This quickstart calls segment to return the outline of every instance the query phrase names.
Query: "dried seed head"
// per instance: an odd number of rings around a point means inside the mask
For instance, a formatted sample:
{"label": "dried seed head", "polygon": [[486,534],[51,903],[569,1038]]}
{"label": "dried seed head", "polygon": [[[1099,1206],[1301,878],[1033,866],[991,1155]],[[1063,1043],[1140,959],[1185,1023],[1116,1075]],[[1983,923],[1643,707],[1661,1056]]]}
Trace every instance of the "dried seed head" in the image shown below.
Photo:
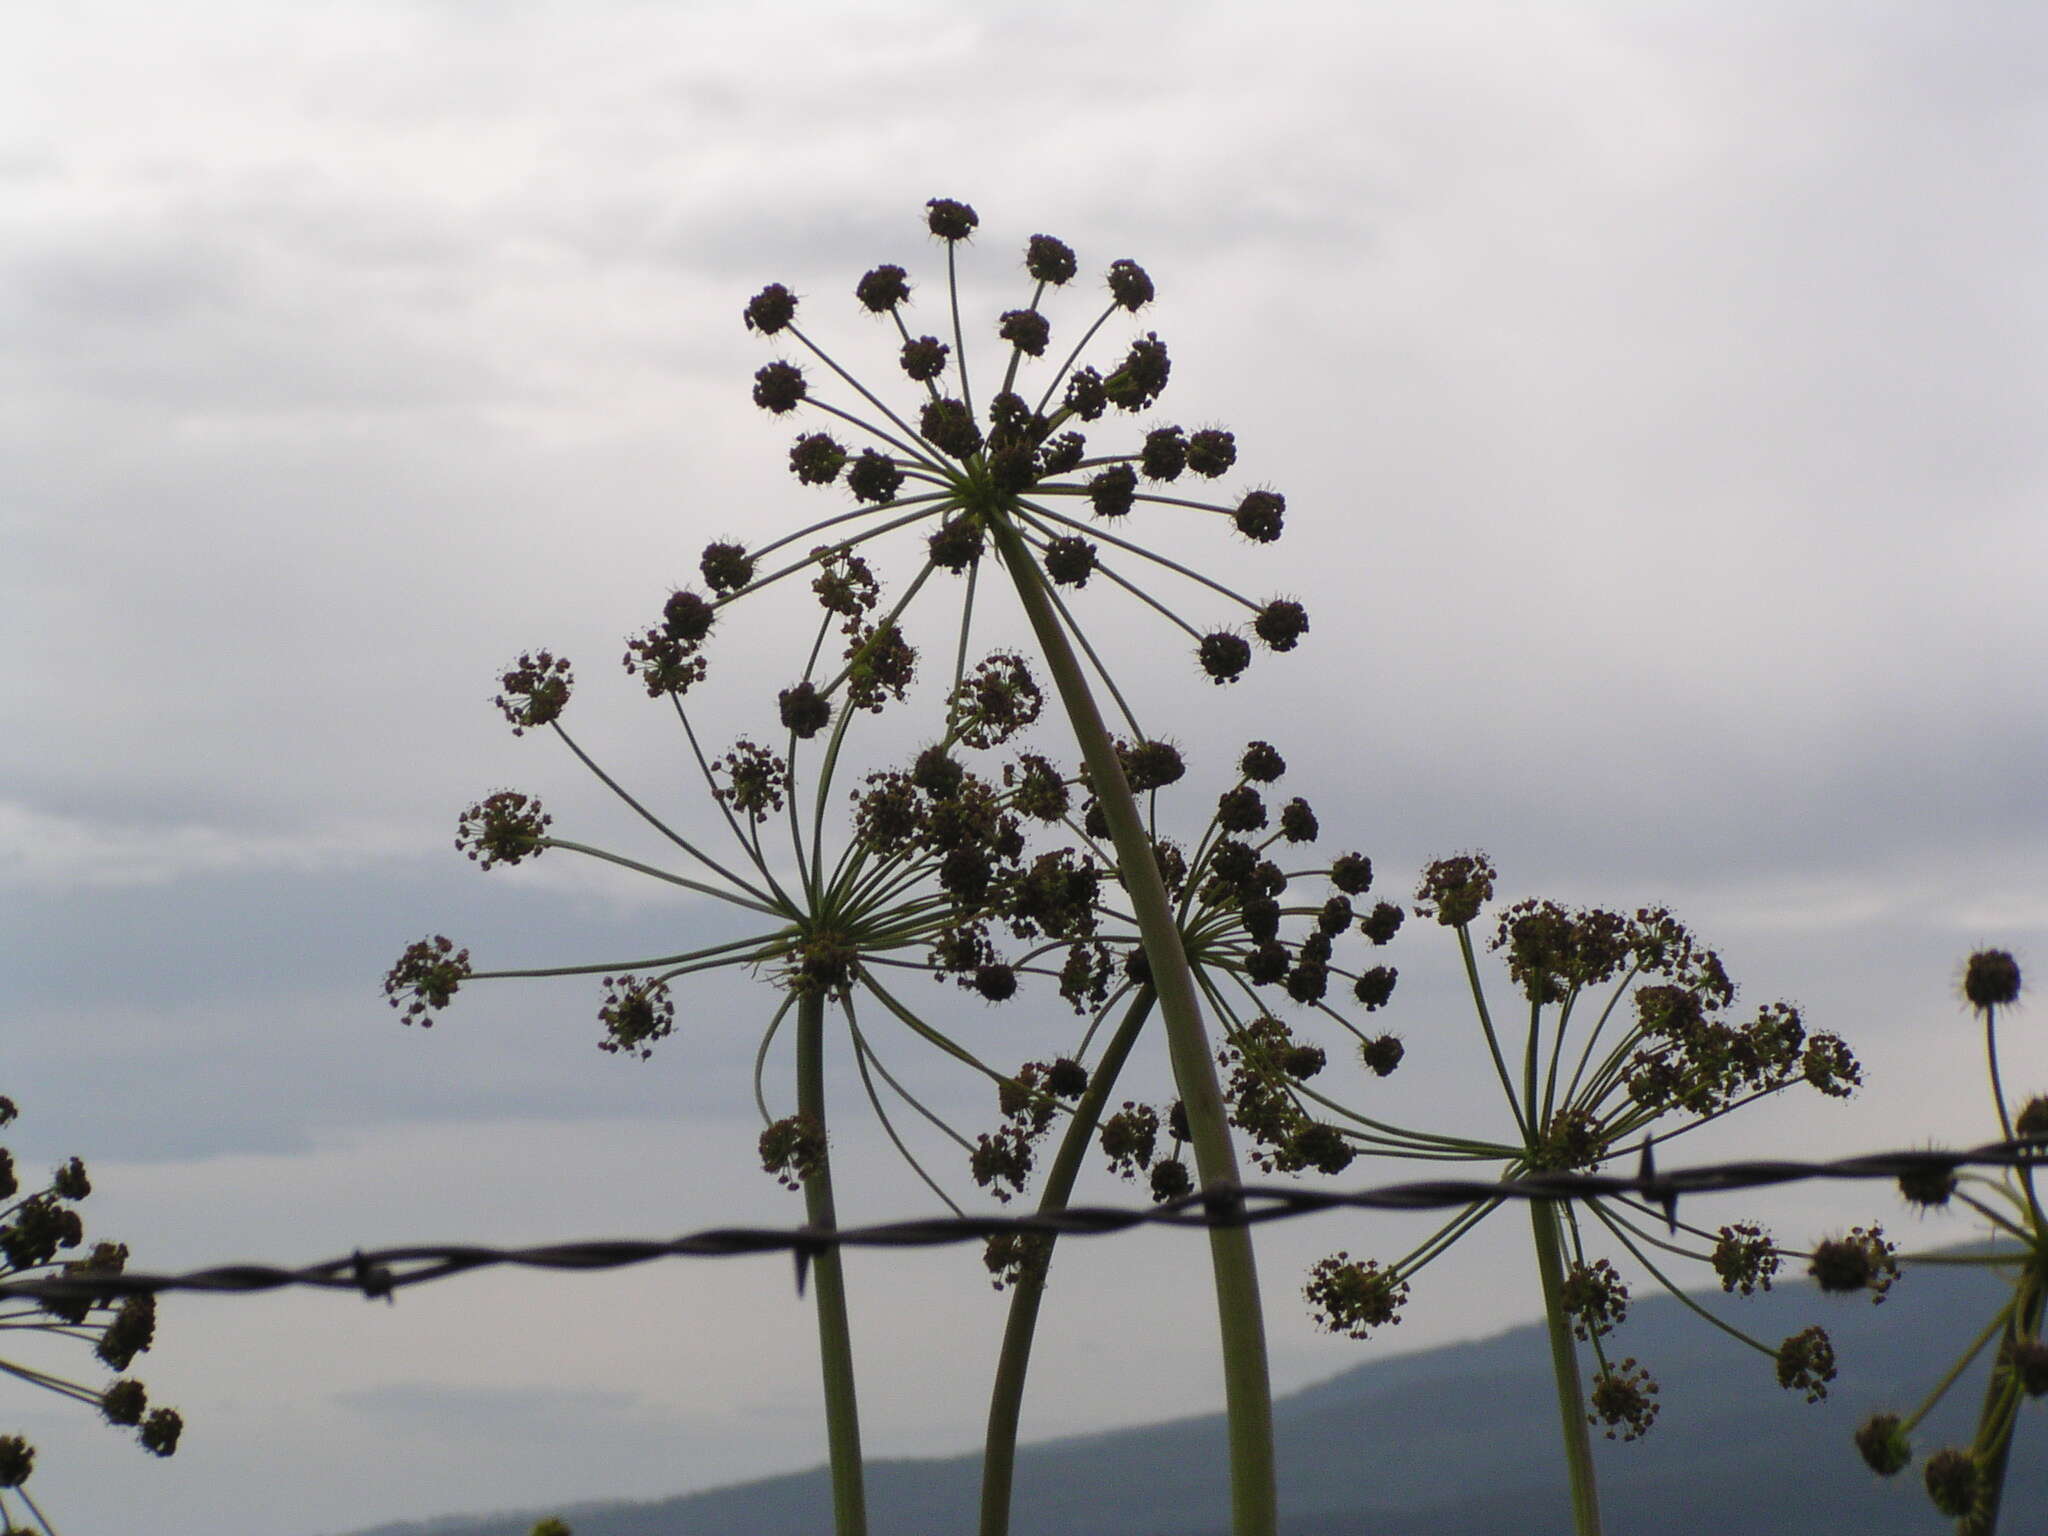
{"label": "dried seed head", "polygon": [[748,329],[771,335],[778,333],[791,323],[796,307],[796,297],[782,284],[770,284],[751,299],[743,312],[743,317]]}
{"label": "dried seed head", "polygon": [[705,547],[700,560],[700,569],[710,587],[721,595],[737,592],[753,582],[756,562],[740,543],[712,542]]}
{"label": "dried seed head", "polygon": [[1398,973],[1394,968],[1386,966],[1376,966],[1362,973],[1354,984],[1354,994],[1359,1002],[1370,1012],[1386,1004],[1391,996],[1397,980]]}
{"label": "dried seed head", "polygon": [[932,234],[950,243],[966,239],[978,225],[978,216],[970,205],[955,200],[939,198],[927,201],[927,224]]}
{"label": "dried seed head", "polygon": [[872,504],[886,503],[894,498],[903,481],[903,473],[888,456],[872,448],[863,450],[847,472],[847,485],[857,500]]}
{"label": "dried seed head", "polygon": [[1042,478],[1055,478],[1071,473],[1084,459],[1086,447],[1085,439],[1081,433],[1069,431],[1059,434],[1041,445],[1038,452],[1038,473]]}
{"label": "dried seed head", "polygon": [[951,347],[933,336],[926,335],[904,343],[900,355],[900,365],[911,379],[918,382],[928,382],[937,378],[944,372]]}
{"label": "dried seed head", "polygon": [[1236,448],[1233,433],[1217,429],[1201,429],[1192,434],[1188,441],[1186,464],[1190,471],[1205,478],[1216,478],[1232,467],[1236,459]]}
{"label": "dried seed head", "polygon": [[1183,430],[1176,425],[1152,430],[1146,435],[1140,457],[1140,464],[1145,477],[1153,481],[1168,482],[1177,479],[1187,466],[1188,446]]}
{"label": "dried seed head", "polygon": [[1265,605],[1254,618],[1253,631],[1269,648],[1277,652],[1291,651],[1310,627],[1305,609],[1300,603],[1286,600],[1276,600]]}
{"label": "dried seed head", "polygon": [[1077,272],[1077,261],[1072,249],[1055,237],[1043,234],[1032,235],[1027,244],[1025,262],[1027,272],[1036,280],[1052,286],[1060,286],[1070,280]]}
{"label": "dried seed head", "polygon": [[832,710],[831,702],[818,692],[814,684],[805,680],[778,693],[778,711],[782,724],[800,739],[809,739],[830,722]]}
{"label": "dried seed head", "polygon": [[808,485],[829,484],[836,480],[848,460],[847,450],[826,433],[812,433],[798,437],[790,453],[791,469],[801,483]]}
{"label": "dried seed head", "polygon": [[1284,521],[1285,497],[1277,493],[1265,491],[1252,491],[1244,497],[1233,515],[1233,521],[1239,533],[1255,542],[1273,542],[1281,536]]}
{"label": "dried seed head", "polygon": [[1122,410],[1133,413],[1147,409],[1154,403],[1167,385],[1171,366],[1166,345],[1152,332],[1132,343],[1122,364],[1102,385],[1109,402]]}
{"label": "dried seed head", "polygon": [[1963,985],[1964,996],[1973,1008],[1981,1011],[2015,1002],[2021,990],[2021,977],[2017,962],[2011,952],[2000,950],[1986,950],[1972,954],[1966,964]]}
{"label": "dried seed head", "polygon": [[1240,771],[1247,780],[1269,784],[1284,775],[1286,768],[1285,760],[1278,751],[1265,741],[1255,741],[1248,745],[1239,762]]}
{"label": "dried seed head", "polygon": [[983,442],[981,430],[965,404],[955,399],[942,397],[926,402],[920,416],[920,433],[934,447],[955,458],[966,459],[979,450]]}
{"label": "dried seed head", "polygon": [[903,267],[892,265],[881,265],[867,272],[855,286],[855,297],[871,313],[885,313],[908,301],[911,293]]}
{"label": "dried seed head", "polygon": [[1107,276],[1107,283],[1116,304],[1134,313],[1155,297],[1154,285],[1144,270],[1132,260],[1120,259],[1111,264]]}
{"label": "dried seed head", "polygon": [[1405,1056],[1405,1046],[1399,1038],[1391,1034],[1384,1034],[1360,1043],[1360,1056],[1363,1063],[1376,1077],[1387,1077],[1398,1068]]}
{"label": "dried seed head", "polygon": [[1079,587],[1084,585],[1097,566],[1098,546],[1079,536],[1058,536],[1048,541],[1044,554],[1045,568],[1050,579],[1059,585]]}
{"label": "dried seed head", "polygon": [[1038,310],[1022,309],[1005,312],[999,319],[998,333],[1002,340],[1010,344],[1025,355],[1036,358],[1043,355],[1049,342],[1050,326],[1046,317]]}
{"label": "dried seed head", "polygon": [[1252,655],[1250,643],[1242,636],[1231,631],[1215,631],[1203,637],[1198,647],[1198,660],[1204,672],[1218,685],[1235,682],[1249,666]]}
{"label": "dried seed head", "polygon": [[1095,369],[1083,367],[1071,373],[1064,399],[1064,408],[1083,421],[1094,421],[1104,414],[1110,402],[1105,383]]}
{"label": "dried seed head", "polygon": [[775,414],[783,414],[795,408],[806,397],[807,385],[800,369],[784,361],[776,361],[766,365],[756,372],[752,398],[756,405]]}
{"label": "dried seed head", "polygon": [[1340,891],[1353,896],[1365,894],[1371,889],[1374,873],[1372,859],[1361,853],[1349,852],[1332,861],[1329,872],[1331,881]]}
{"label": "dried seed head", "polygon": [[1127,464],[1117,464],[1104,469],[1088,481],[1088,494],[1095,513],[1100,516],[1110,518],[1122,517],[1132,511],[1137,485],[1137,473]]}
{"label": "dried seed head", "polygon": [[927,546],[930,558],[935,565],[955,573],[965,572],[979,560],[984,547],[984,533],[980,522],[971,516],[959,515],[945,522],[928,537]]}
{"label": "dried seed head", "polygon": [[1401,926],[1405,915],[1402,908],[1390,902],[1381,902],[1376,904],[1370,913],[1359,920],[1360,931],[1374,946],[1383,946],[1393,938]]}
{"label": "dried seed head", "polygon": [[702,642],[708,635],[716,620],[716,609],[712,603],[694,591],[680,589],[671,594],[663,609],[663,629],[668,638],[692,646]]}

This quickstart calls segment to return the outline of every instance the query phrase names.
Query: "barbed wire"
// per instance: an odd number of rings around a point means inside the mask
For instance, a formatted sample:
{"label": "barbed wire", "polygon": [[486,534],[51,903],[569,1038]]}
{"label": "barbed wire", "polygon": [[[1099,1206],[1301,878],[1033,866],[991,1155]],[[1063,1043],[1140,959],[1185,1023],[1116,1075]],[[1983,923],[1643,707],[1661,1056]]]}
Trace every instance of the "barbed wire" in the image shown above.
{"label": "barbed wire", "polygon": [[727,1257],[783,1251],[795,1257],[800,1292],[811,1257],[833,1248],[923,1248],[1003,1235],[1102,1236],[1146,1226],[1183,1227],[1249,1226],[1337,1209],[1408,1211],[1455,1208],[1479,1202],[1632,1196],[1661,1209],[1674,1228],[1680,1197],[1749,1190],[1812,1180],[1896,1179],[1904,1175],[1953,1173],[1961,1168],[2048,1168],[2048,1137],[1994,1143],[1966,1151],[1909,1149],[1824,1162],[1746,1159],[1659,1173],[1645,1144],[1636,1175],[1536,1171],[1507,1181],[1434,1180],[1397,1183],[1350,1191],[1220,1182],[1200,1192],[1144,1207],[1074,1206],[1055,1212],[1008,1216],[993,1213],[912,1219],[842,1228],[718,1227],[666,1239],[605,1239],[513,1248],[458,1244],[408,1246],[365,1251],[293,1269],[245,1262],[173,1274],[76,1272],[0,1282],[0,1300],[95,1301],[174,1292],[249,1294],[291,1288],[345,1290],[389,1301],[398,1290],[494,1266],[573,1271],[616,1269],[670,1257]]}

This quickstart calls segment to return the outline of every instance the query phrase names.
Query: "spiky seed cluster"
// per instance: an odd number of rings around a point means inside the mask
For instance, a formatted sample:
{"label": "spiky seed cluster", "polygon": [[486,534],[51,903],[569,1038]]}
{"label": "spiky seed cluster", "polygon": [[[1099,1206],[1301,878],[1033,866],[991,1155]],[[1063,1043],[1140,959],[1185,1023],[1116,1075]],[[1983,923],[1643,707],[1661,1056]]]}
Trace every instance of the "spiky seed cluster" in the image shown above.
{"label": "spiky seed cluster", "polygon": [[927,225],[932,234],[949,243],[961,241],[969,237],[978,224],[978,215],[970,205],[953,199],[935,198],[927,201]]}
{"label": "spiky seed cluster", "polygon": [[1341,1251],[1312,1265],[1303,1294],[1310,1305],[1312,1320],[1321,1329],[1363,1341],[1375,1327],[1400,1324],[1400,1312],[1409,1297],[1410,1286],[1395,1269],[1383,1268],[1377,1260],[1352,1261],[1347,1251]]}
{"label": "spiky seed cluster", "polygon": [[784,414],[796,408],[807,396],[807,384],[801,370],[796,366],[779,360],[763,366],[755,373],[752,395],[754,404],[775,414]]}
{"label": "spiky seed cluster", "polygon": [[910,290],[905,269],[899,266],[885,264],[872,269],[862,277],[855,287],[855,296],[863,307],[876,314],[888,313],[909,300]]}
{"label": "spiky seed cluster", "polygon": [[743,312],[743,319],[748,328],[766,335],[773,335],[785,329],[793,320],[797,304],[795,296],[782,284],[769,284],[750,301]]}
{"label": "spiky seed cluster", "polygon": [[1966,964],[1963,985],[1964,996],[1972,1008],[1982,1011],[2012,1004],[2017,1000],[2021,989],[2020,969],[2013,955],[2005,950],[1984,950],[1971,955]]}
{"label": "spiky seed cluster", "polygon": [[446,1006],[471,972],[469,950],[456,948],[446,936],[437,935],[408,946],[383,981],[384,990],[391,1008],[402,1009],[402,1022],[431,1028],[431,1013]]}
{"label": "spiky seed cluster", "polygon": [[553,822],[538,800],[516,791],[499,791],[470,806],[460,817],[454,846],[486,871],[500,864],[512,865],[545,852],[546,828]]}
{"label": "spiky seed cluster", "polygon": [[1902,1198],[1923,1210],[1946,1206],[1958,1187],[1958,1178],[1953,1165],[1931,1164],[1925,1167],[1907,1171],[1899,1176],[1898,1187]]}
{"label": "spiky seed cluster", "polygon": [[1151,302],[1155,295],[1154,285],[1149,277],[1136,262],[1126,259],[1118,259],[1111,264],[1107,278],[1107,284],[1116,303],[1127,310],[1134,312]]}

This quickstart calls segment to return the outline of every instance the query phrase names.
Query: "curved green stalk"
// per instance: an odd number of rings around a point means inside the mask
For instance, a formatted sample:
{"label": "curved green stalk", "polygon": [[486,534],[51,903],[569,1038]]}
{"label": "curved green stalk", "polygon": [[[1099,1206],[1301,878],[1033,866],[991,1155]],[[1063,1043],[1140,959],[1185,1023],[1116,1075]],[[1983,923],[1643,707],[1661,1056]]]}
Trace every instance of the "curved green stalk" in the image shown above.
{"label": "curved green stalk", "polygon": [[[836,1536],[866,1536],[867,1529],[856,1393],[841,1251],[834,1246],[820,1249],[811,1259],[818,1323]],[[827,1134],[822,1055],[826,1000],[822,992],[800,995],[797,1004],[797,1076],[799,1113],[811,1121],[821,1139]],[[827,1149],[804,1178],[803,1186],[808,1224],[829,1230],[837,1225]]]}
{"label": "curved green stalk", "polygon": [[[1023,1265],[1014,1283],[991,1396],[983,1462],[979,1536],[1008,1536],[1017,1437],[1024,1389],[1040,1304],[1055,1237],[1048,1234],[1033,1258]],[[1152,1010],[1157,995],[1149,987],[1139,990],[1091,1075],[1089,1084],[1068,1124],[1048,1173],[1037,1209],[1041,1215],[1065,1210],[1086,1150],[1121,1069]]]}
{"label": "curved green stalk", "polygon": [[[1223,1096],[1180,932],[1145,827],[1091,689],[1043,577],[1018,531],[1005,517],[992,512],[986,519],[993,542],[1015,586],[1069,718],[1098,802],[1109,825],[1161,1011],[1173,1071],[1187,1117],[1203,1186],[1239,1181]],[[1262,1307],[1249,1228],[1219,1224],[1209,1230],[1219,1321],[1232,1475],[1232,1507],[1234,1536],[1276,1536],[1277,1503],[1270,1388]]]}
{"label": "curved green stalk", "polygon": [[1587,1415],[1574,1342],[1563,1300],[1564,1272],[1556,1202],[1532,1199],[1530,1206],[1534,1241],[1543,1294],[1559,1414],[1570,1479],[1576,1536],[1601,1536],[1601,1522]]}

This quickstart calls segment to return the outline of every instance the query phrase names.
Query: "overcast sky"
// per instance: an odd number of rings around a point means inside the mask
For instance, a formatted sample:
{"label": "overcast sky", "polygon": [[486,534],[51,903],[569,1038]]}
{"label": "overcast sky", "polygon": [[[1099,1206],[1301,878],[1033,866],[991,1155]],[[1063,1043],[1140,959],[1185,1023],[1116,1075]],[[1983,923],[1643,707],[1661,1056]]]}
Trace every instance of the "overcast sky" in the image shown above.
{"label": "overcast sky", "polygon": [[[491,961],[601,960],[709,932],[702,907],[561,865],[482,876],[448,847],[460,807],[502,784],[543,791],[563,833],[617,823],[552,740],[513,740],[488,703],[496,671],[537,645],[577,659],[579,723],[601,755],[673,788],[684,760],[614,658],[715,536],[759,541],[839,503],[790,481],[786,426],[747,402],[768,346],[738,323],[747,296],[775,279],[872,378],[894,370],[850,285],[883,260],[939,293],[924,199],[966,198],[984,221],[964,257],[971,330],[1025,300],[1020,247],[1042,229],[1076,246],[1086,275],[1135,256],[1161,295],[1142,320],[1173,345],[1172,419],[1236,430],[1244,482],[1285,490],[1289,536],[1274,547],[1187,545],[1257,592],[1303,599],[1312,634],[1230,691],[1207,686],[1170,630],[1105,600],[1097,619],[1137,691],[1211,785],[1249,736],[1280,744],[1302,792],[1402,889],[1425,859],[1484,846],[1512,894],[1674,907],[1720,948],[1751,1001],[1788,996],[1860,1049],[1872,1079],[1856,1103],[1771,1109],[1716,1146],[1839,1153],[1991,1136],[1971,1026],[1953,996],[1962,957],[1987,943],[2048,963],[2048,603],[2048,298],[2048,12],[2010,3],[1225,5],[113,4],[14,13],[0,73],[0,627],[0,877],[9,1016],[0,1086],[24,1111],[9,1140],[29,1166],[78,1153],[96,1172],[88,1220],[152,1266],[292,1260],[411,1240],[533,1241],[800,1218],[755,1162],[748,1076],[763,994],[743,978],[711,984],[645,1066],[599,1054],[588,987],[475,988],[429,1034],[399,1026],[377,982],[404,943],[445,930]],[[779,1260],[670,1264],[611,1278],[483,1275],[410,1292],[393,1308],[326,1296],[170,1301],[143,1377],[188,1416],[186,1449],[159,1465],[52,1397],[0,1404],[43,1448],[33,1488],[66,1528],[201,1536],[322,1536],[385,1518],[700,1487],[822,1456],[809,1318]],[[1128,1423],[1221,1402],[1200,1248],[1165,1236],[1063,1248],[1026,1432]],[[923,1455],[972,1445],[1001,1311],[971,1249],[853,1265],[871,1451]],[[1436,1126],[1475,1112],[1474,1040],[1434,930],[1402,937],[1403,1102]],[[1381,1253],[1415,1234],[1330,1220],[1271,1231],[1262,1258],[1283,1387],[1367,1358],[1300,1318],[1301,1266],[1334,1247]],[[1518,1232],[1427,1272],[1394,1349],[1493,1331],[1536,1310]],[[919,1214],[929,1197],[881,1148],[847,1081],[840,1134],[852,1215]],[[1886,1194],[1792,1191],[1786,1225],[1902,1219]],[[962,1032],[1006,1057],[1035,1016],[967,1012]],[[715,737],[761,729],[779,657]],[[2048,1052],[2017,1036],[2009,1080],[2048,1087]]]}

